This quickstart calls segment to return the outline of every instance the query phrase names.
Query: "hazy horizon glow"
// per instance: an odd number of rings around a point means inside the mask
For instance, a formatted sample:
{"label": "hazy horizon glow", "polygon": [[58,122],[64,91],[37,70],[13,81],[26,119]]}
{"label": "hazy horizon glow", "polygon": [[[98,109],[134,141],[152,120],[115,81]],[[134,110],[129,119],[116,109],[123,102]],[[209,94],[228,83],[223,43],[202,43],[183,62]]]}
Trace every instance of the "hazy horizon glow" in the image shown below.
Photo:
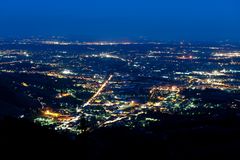
{"label": "hazy horizon glow", "polygon": [[30,0],[9,0],[0,3],[0,20],[1,24],[0,37],[13,36],[50,36],[54,35],[67,36],[77,36],[81,38],[106,39],[137,39],[141,37],[148,39],[161,40],[223,40],[227,39],[232,40],[240,40],[240,34],[239,30],[240,26],[240,0],[203,0],[199,1],[189,0],[125,0],[118,1],[106,0],[91,0],[87,1],[79,0],[38,0],[34,1]]}

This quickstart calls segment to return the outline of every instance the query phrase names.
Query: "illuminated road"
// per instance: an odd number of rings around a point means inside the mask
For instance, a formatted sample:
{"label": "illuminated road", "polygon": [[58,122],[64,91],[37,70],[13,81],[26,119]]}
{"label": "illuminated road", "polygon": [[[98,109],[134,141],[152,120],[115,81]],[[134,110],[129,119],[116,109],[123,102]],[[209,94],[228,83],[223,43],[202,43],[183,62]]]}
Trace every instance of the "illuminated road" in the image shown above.
{"label": "illuminated road", "polygon": [[[95,94],[81,107],[85,107],[91,104],[92,100],[93,102],[95,98],[101,94],[104,89],[111,80],[113,77],[113,75],[110,75],[108,79],[104,82]],[[64,130],[67,129],[71,130],[71,126],[70,128],[69,124],[74,123],[80,120],[81,118],[82,117],[78,115],[76,116],[72,119],[69,121],[64,122],[64,123],[59,126],[58,126],[55,128],[56,130],[60,129]],[[78,114],[80,111],[80,109],[77,108],[76,111]]]}
{"label": "illuminated road", "polygon": [[0,65],[5,65],[18,63],[29,62],[29,60],[19,60],[21,61],[17,61],[5,62],[1,62]]}
{"label": "illuminated road", "polygon": [[[82,106],[84,107],[89,106],[87,105],[91,104],[92,100],[93,102],[97,96],[99,96],[104,89],[111,80],[113,76],[114,75],[110,75],[108,79],[104,82],[96,93]],[[77,112],[79,112],[78,109]]]}

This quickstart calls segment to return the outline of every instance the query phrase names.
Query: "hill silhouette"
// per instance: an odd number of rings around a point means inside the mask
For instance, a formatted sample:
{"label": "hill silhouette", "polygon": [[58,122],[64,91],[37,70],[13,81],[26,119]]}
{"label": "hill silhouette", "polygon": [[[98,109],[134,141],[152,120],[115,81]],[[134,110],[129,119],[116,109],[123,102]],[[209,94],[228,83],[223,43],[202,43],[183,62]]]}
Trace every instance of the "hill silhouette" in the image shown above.
{"label": "hill silhouette", "polygon": [[13,88],[12,83],[6,78],[2,78],[1,76],[0,85],[0,117],[5,116],[17,117],[25,113],[29,113],[33,108],[36,109],[41,107],[40,103],[39,103],[36,101],[35,101],[23,94]]}

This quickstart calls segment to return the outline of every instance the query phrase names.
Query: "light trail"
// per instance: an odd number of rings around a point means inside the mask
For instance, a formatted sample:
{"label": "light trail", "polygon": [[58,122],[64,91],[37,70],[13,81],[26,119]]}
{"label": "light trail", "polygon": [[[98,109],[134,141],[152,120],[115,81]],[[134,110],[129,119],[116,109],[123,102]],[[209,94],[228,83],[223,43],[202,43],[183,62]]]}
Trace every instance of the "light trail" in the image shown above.
{"label": "light trail", "polygon": [[[84,107],[89,106],[87,105],[91,104],[92,101],[98,96],[99,96],[104,89],[112,78],[113,76],[114,75],[110,75],[108,79],[104,82],[95,94],[82,106]],[[79,112],[78,109],[77,112]]]}
{"label": "light trail", "polygon": [[1,62],[0,65],[14,64],[17,63],[29,62],[29,60],[19,60],[21,61],[17,61],[5,62]]}
{"label": "light trail", "polygon": [[[90,104],[91,104],[92,101],[98,96],[99,96],[104,89],[111,80],[113,77],[113,75],[110,75],[108,79],[104,82],[95,94],[81,107],[85,107]],[[77,116],[69,121],[64,122],[64,123],[59,126],[58,126],[54,129],[58,130],[59,129],[63,130],[67,129],[71,130],[71,126],[70,128],[69,124],[76,122],[80,120],[81,116],[77,115]],[[76,109],[76,112],[78,113],[81,111],[78,109]]]}
{"label": "light trail", "polygon": [[122,120],[128,117],[119,117],[113,120],[104,122],[102,126],[114,123]]}

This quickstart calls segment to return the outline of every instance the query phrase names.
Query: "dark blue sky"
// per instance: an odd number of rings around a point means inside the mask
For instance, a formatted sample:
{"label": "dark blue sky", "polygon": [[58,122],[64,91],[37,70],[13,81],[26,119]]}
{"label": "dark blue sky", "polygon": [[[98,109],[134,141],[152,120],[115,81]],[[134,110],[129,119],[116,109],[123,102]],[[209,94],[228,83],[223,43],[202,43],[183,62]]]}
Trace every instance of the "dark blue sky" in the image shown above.
{"label": "dark blue sky", "polygon": [[234,40],[240,40],[240,0],[2,0],[0,3],[0,37],[13,36],[36,36],[40,35],[47,36],[55,35],[72,36],[79,36],[83,38],[89,37],[99,39],[134,39],[142,36],[154,40],[223,40],[227,39]]}

